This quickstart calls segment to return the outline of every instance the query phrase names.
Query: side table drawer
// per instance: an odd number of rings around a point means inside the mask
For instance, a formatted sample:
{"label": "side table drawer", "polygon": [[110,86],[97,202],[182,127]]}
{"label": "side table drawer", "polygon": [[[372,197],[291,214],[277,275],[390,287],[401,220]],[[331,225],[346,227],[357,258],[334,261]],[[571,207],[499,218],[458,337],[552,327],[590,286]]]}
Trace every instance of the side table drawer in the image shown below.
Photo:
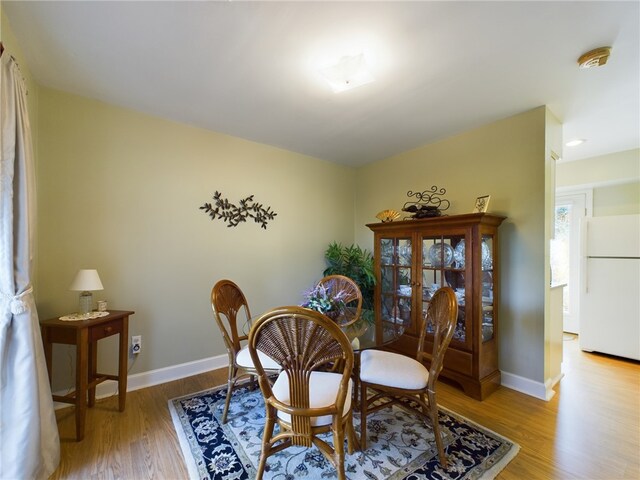
{"label": "side table drawer", "polygon": [[93,342],[122,332],[122,321],[116,321],[91,327],[89,333],[89,341]]}

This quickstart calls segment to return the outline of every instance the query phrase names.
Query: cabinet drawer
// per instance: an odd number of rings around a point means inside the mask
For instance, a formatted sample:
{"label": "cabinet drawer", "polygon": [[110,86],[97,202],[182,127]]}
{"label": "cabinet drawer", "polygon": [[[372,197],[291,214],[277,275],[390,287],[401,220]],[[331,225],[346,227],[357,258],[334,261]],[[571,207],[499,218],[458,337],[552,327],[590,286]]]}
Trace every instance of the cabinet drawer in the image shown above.
{"label": "cabinet drawer", "polygon": [[[473,357],[472,353],[455,349],[450,346],[445,353],[444,362],[444,369],[458,373],[467,376],[471,376],[473,372]],[[415,358],[418,342],[418,338],[411,335],[405,334],[387,348],[393,351]],[[425,343],[425,351],[430,353],[433,349],[433,344],[427,341]],[[442,373],[446,376],[446,372]]]}
{"label": "cabinet drawer", "polygon": [[89,340],[93,342],[122,332],[122,324],[121,320],[116,322],[113,322],[94,326],[90,328],[89,335]]}
{"label": "cabinet drawer", "polygon": [[448,348],[445,354],[444,361],[444,369],[454,371],[464,375],[471,376],[473,372],[473,356],[470,352],[466,352],[449,348]]}

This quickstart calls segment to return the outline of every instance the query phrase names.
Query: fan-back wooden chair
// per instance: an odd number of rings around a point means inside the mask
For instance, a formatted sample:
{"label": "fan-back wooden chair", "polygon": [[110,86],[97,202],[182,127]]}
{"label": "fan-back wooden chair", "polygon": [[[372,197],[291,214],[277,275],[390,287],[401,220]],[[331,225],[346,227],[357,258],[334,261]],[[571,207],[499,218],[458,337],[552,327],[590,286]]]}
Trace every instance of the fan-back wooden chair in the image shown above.
{"label": "fan-back wooden chair", "polygon": [[[257,479],[261,479],[269,456],[293,445],[308,447],[315,445],[325,457],[337,470],[339,480],[345,479],[344,459],[345,455],[344,443],[346,434],[349,454],[353,453],[355,446],[355,435],[352,422],[352,382],[353,352],[348,339],[337,324],[321,313],[301,307],[292,306],[277,308],[261,316],[252,327],[249,336],[249,349],[257,370],[259,384],[265,400],[266,417]],[[282,371],[272,386],[269,382],[262,363],[261,351],[267,354],[281,365]],[[317,436],[329,430],[333,435],[333,447]],[[342,364],[340,372],[321,371],[327,364]],[[273,432],[276,421],[280,428],[278,435]]]}
{"label": "fan-back wooden chair", "polygon": [[[361,353],[360,364],[361,400],[360,404],[361,418],[361,434],[360,443],[362,450],[366,449],[366,422],[367,414],[396,402],[404,397],[417,402],[418,406],[416,410],[425,420],[430,419],[435,437],[440,463],[445,468],[447,463],[438,420],[438,408],[436,398],[436,381],[443,366],[444,355],[455,330],[458,307],[454,291],[448,287],[443,287],[434,294],[428,308],[426,316],[422,322],[416,359],[399,354],[377,350],[366,350]],[[433,350],[431,354],[424,351],[427,327],[430,323],[433,329]],[[375,394],[367,398],[367,389],[375,390]],[[372,404],[385,397],[392,401]],[[423,363],[426,359],[431,363],[428,370]],[[400,404],[406,408],[407,403]]]}
{"label": "fan-back wooden chair", "polygon": [[[226,423],[232,392],[238,380],[244,377],[249,377],[253,380],[257,375],[253,361],[246,345],[242,346],[241,342],[247,341],[249,336],[240,334],[238,327],[239,315],[246,323],[252,318],[247,301],[243,293],[235,283],[225,279],[217,282],[211,290],[211,304],[216,322],[223,336],[229,359],[227,391],[222,421]],[[271,375],[280,372],[280,366],[272,359],[260,352],[263,368]]]}
{"label": "fan-back wooden chair", "polygon": [[317,285],[323,285],[328,291],[331,297],[335,297],[340,291],[343,298],[346,308],[343,309],[336,321],[342,327],[348,326],[357,322],[361,315],[363,298],[360,288],[351,278],[341,275],[329,275],[321,279]]}

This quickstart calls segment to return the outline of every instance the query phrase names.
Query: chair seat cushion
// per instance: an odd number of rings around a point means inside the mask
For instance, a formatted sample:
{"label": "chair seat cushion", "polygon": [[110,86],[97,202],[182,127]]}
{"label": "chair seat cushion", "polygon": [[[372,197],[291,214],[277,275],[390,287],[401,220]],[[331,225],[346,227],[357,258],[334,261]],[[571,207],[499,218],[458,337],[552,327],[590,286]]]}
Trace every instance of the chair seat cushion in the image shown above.
{"label": "chair seat cushion", "polygon": [[[310,408],[319,408],[328,406],[335,403],[342,375],[340,374],[328,372],[312,372],[310,378]],[[290,399],[289,380],[286,372],[281,372],[272,387],[272,391],[276,399],[285,404],[290,405]],[[325,415],[318,417],[312,417],[311,426],[324,426],[332,423],[332,415]],[[347,415],[351,407],[352,382],[350,378],[348,385],[346,398],[343,412],[343,416]],[[286,413],[278,411],[278,416],[283,422],[291,423],[291,416]]]}
{"label": "chair seat cushion", "polygon": [[422,389],[426,387],[429,376],[429,371],[424,365],[412,358],[403,355],[385,351],[375,350],[366,350],[361,353],[360,362],[360,379],[364,382],[398,388],[409,389]]}
{"label": "chair seat cushion", "polygon": [[[238,353],[236,356],[236,365],[247,368],[254,368],[254,364],[250,355],[248,348],[248,346],[244,346]],[[262,365],[265,370],[280,370],[280,365],[271,358],[262,352],[258,350],[258,355],[260,359]]]}

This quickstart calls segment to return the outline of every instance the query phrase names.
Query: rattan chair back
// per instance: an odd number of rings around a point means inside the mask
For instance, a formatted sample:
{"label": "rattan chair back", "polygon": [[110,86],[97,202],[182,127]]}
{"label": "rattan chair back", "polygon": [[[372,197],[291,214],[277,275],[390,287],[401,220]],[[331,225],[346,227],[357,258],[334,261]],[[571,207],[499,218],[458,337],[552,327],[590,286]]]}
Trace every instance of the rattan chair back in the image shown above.
{"label": "rattan chair back", "polygon": [[[247,354],[246,349],[241,352],[243,347],[241,342],[247,342],[248,336],[239,330],[239,320],[249,323],[251,316],[248,304],[244,294],[238,286],[230,280],[225,279],[217,282],[211,290],[211,304],[215,320],[222,334],[229,358],[228,365],[227,393],[221,422],[226,423],[231,397],[237,382],[242,379],[249,377],[255,381],[256,371]],[[267,374],[275,374],[280,370],[272,368]],[[240,363],[239,358],[244,353],[244,361]]]}
{"label": "rattan chair back", "polygon": [[340,326],[344,327],[353,324],[359,320],[362,310],[362,305],[363,299],[361,291],[359,287],[354,280],[346,276],[340,275],[330,275],[322,278],[317,285],[323,285],[328,291],[331,297],[335,297],[339,292],[343,297],[346,308],[343,309],[337,319]]}
{"label": "rattan chair back", "polygon": [[[441,466],[445,469],[447,462],[440,430],[436,394],[436,381],[443,366],[443,362],[446,350],[452,338],[455,329],[458,312],[458,306],[454,291],[449,286],[438,289],[431,299],[425,317],[421,323],[421,331],[416,358],[417,363],[410,360],[411,365],[401,362],[404,368],[410,368],[418,372],[423,368],[422,364],[426,362],[430,363],[428,375],[424,387],[417,388],[397,386],[391,380],[388,385],[381,380],[373,382],[364,380],[364,374],[361,378],[361,409],[361,445],[365,449],[367,441],[366,433],[367,425],[367,414],[393,403],[399,403],[405,408],[409,408],[431,422]],[[433,337],[433,348],[431,352],[424,351],[427,330]],[[383,352],[387,361],[392,362],[399,354]],[[375,392],[373,396],[368,396],[369,388]],[[382,398],[388,398],[390,402],[382,402]],[[412,402],[402,401],[409,398]]]}
{"label": "rattan chair back", "polygon": [[248,304],[244,294],[236,284],[230,280],[225,279],[217,282],[214,286],[211,292],[211,304],[216,322],[222,334],[226,347],[230,353],[237,354],[241,347],[240,340],[244,340],[248,337],[239,335],[237,322],[239,313],[244,312],[245,320],[249,320],[251,316]]}
{"label": "rattan chair back", "polygon": [[[416,359],[422,363],[427,359],[430,363],[428,385],[427,389],[433,391],[435,387],[435,383],[443,367],[444,357],[455,330],[458,313],[458,306],[455,293],[451,287],[441,287],[433,296],[430,302],[426,315],[423,319],[421,329]],[[426,335],[428,330],[432,330],[433,340],[433,350],[430,352],[424,352],[425,341]]]}
{"label": "rattan chair back", "polygon": [[[263,449],[258,478],[262,473],[266,457],[290,445],[309,447],[315,444],[337,469],[340,478],[344,478],[344,435],[346,430],[351,452],[353,431],[350,408],[345,418],[344,411],[354,359],[354,355],[349,340],[336,323],[321,313],[298,306],[279,307],[264,314],[253,324],[249,336],[249,349],[257,371],[259,384],[265,399],[267,415],[263,437]],[[309,385],[312,372],[322,371],[338,363],[341,367],[338,373],[341,377],[334,404],[312,409]],[[288,379],[289,391],[289,403],[283,403],[275,397],[270,382],[260,362],[257,350],[263,352],[280,364]],[[283,422],[279,417],[280,433],[271,437],[277,414],[276,410],[290,415],[290,422]],[[340,446],[336,450],[319,438],[317,434],[333,430],[335,444]],[[313,426],[312,417],[334,416],[333,424],[320,427]],[[284,442],[274,447],[280,441]]]}

